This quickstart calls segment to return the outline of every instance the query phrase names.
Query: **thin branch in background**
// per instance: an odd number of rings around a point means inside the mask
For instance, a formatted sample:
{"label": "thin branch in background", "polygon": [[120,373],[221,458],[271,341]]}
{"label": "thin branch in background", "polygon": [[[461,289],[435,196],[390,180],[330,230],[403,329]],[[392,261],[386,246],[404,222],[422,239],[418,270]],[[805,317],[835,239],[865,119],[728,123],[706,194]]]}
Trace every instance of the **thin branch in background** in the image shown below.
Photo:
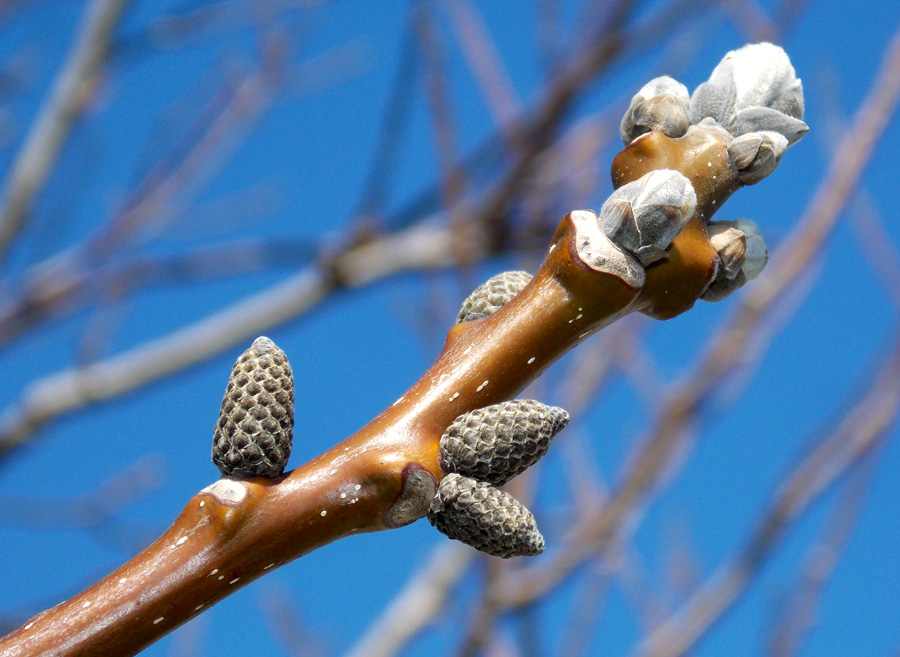
{"label": "thin branch in background", "polygon": [[848,480],[841,489],[839,498],[832,506],[831,513],[819,538],[808,549],[800,569],[800,573],[778,615],[769,642],[769,657],[793,657],[799,653],[815,625],[818,602],[850,541],[868,497],[881,455],[876,449],[862,460],[848,476]]}
{"label": "thin branch in background", "polygon": [[282,282],[181,329],[86,367],[71,367],[27,385],[18,401],[0,413],[0,463],[14,450],[22,445],[45,423],[67,413],[120,395],[161,377],[199,362],[252,335],[260,335],[266,330],[306,312],[338,289],[359,287],[403,271],[445,268],[455,264],[450,255],[449,243],[452,238],[447,229],[427,225],[375,240],[343,253],[325,270],[318,264],[312,265]]}
{"label": "thin branch in background", "polygon": [[302,623],[301,616],[288,589],[282,585],[269,583],[257,596],[257,600],[271,632],[275,636],[287,655],[291,657],[322,657],[329,652],[318,637]]}
{"label": "thin branch in background", "polygon": [[226,141],[233,142],[236,129],[235,121],[248,114],[266,98],[264,73],[256,71],[236,85],[227,85],[200,117],[191,133],[175,147],[170,155],[151,171],[116,215],[90,239],[31,268],[16,285],[8,285],[6,290],[25,289],[24,299],[8,298],[0,316],[6,326],[3,334],[4,340],[12,337],[10,324],[21,331],[69,295],[95,264],[109,259],[136,236],[138,230],[147,228],[152,223],[158,224],[171,214],[165,210],[175,195],[183,191],[204,166],[208,166],[215,151],[221,152],[225,135],[231,135]]}
{"label": "thin branch in background", "polygon": [[81,30],[44,104],[19,151],[4,184],[0,206],[0,260],[2,260],[10,244],[26,221],[36,195],[40,193],[57,159],[59,153],[73,125],[91,98],[91,87],[103,66],[108,52],[110,40],[126,5],[125,0],[95,0],[88,6]]}
{"label": "thin branch in background", "polygon": [[[430,223],[436,218],[428,216],[410,229],[354,247],[321,266],[317,265],[179,331],[87,368],[63,371],[29,385],[18,402],[0,414],[0,461],[13,449],[25,443],[38,427],[62,414],[113,397],[201,361],[246,338],[257,334],[310,309],[338,289],[361,286],[402,271],[444,268],[458,264],[452,252],[453,241],[449,232]],[[574,55],[572,62],[547,91],[526,133],[546,135],[540,141],[543,148],[553,142],[548,139],[577,93],[598,73],[617,59],[630,39],[610,33],[609,43],[586,42]],[[507,242],[504,223],[506,205],[523,182],[515,174],[526,172],[542,150],[536,144],[517,155],[508,173],[486,192],[471,214],[492,227],[492,234],[504,236],[488,245],[488,252],[500,252],[497,247]],[[628,34],[639,42],[666,34],[693,15],[690,0],[677,0]]]}
{"label": "thin branch in background", "polygon": [[742,31],[746,41],[750,43],[763,41],[779,43],[781,35],[779,25],[772,20],[765,10],[757,0],[716,0],[731,17],[733,25]]}
{"label": "thin branch in background", "polygon": [[521,106],[498,51],[476,7],[466,0],[444,1],[439,4],[448,16],[466,62],[476,81],[479,90],[500,131],[509,147],[514,148],[518,137],[511,129],[515,125],[522,112]]}
{"label": "thin branch in background", "polygon": [[160,52],[198,45],[206,41],[228,38],[247,28],[247,16],[251,11],[264,12],[273,19],[288,18],[295,14],[308,12],[318,6],[326,4],[326,0],[219,0],[215,2],[183,2],[150,21],[147,25],[138,30],[121,35],[112,45],[113,53],[117,62],[136,62]]}
{"label": "thin branch in background", "polygon": [[896,308],[900,309],[900,255],[879,214],[874,199],[862,188],[854,199],[850,211],[851,224],[854,229],[853,233],[862,254],[871,267]]}
{"label": "thin branch in background", "polygon": [[74,500],[41,500],[13,497],[0,497],[0,524],[24,528],[60,531],[85,531],[102,543],[131,554],[144,547],[158,532],[154,529],[142,528],[125,522],[117,517],[123,510],[155,493],[161,486],[161,467],[158,459],[148,457],[139,460],[99,485],[96,489]]}
{"label": "thin branch in background", "polygon": [[598,559],[586,565],[577,593],[577,602],[572,606],[573,611],[561,634],[559,654],[562,657],[581,657],[591,654],[590,648],[592,636],[601,625],[604,603],[607,601],[612,581],[609,565],[602,559]]}
{"label": "thin branch in background", "polygon": [[456,158],[457,131],[452,110],[453,104],[448,93],[447,69],[444,49],[438,37],[435,21],[430,7],[424,4],[418,6],[414,20],[418,42],[424,64],[422,72],[424,79],[432,130],[434,138],[436,158],[438,165],[443,204],[453,214],[461,199],[466,185],[462,169],[455,166]]}
{"label": "thin branch in background", "polygon": [[366,632],[345,655],[345,657],[392,657],[400,653],[447,605],[459,580],[469,568],[477,553],[471,547],[455,542],[444,542],[433,550],[430,557],[370,626]]}
{"label": "thin branch in background", "polygon": [[[0,341],[5,341],[49,315],[83,289],[92,277],[92,269],[101,263],[110,261],[143,232],[157,230],[174,216],[173,205],[178,198],[183,201],[188,189],[198,192],[202,180],[209,178],[214,170],[224,165],[228,148],[234,149],[251,124],[270,106],[282,74],[281,63],[274,57],[268,57],[237,83],[227,83],[219,94],[203,111],[188,134],[173,148],[172,152],[151,171],[125,203],[122,209],[91,238],[33,267],[17,282],[6,286],[6,303],[0,309]],[[13,290],[24,290],[24,294],[13,294]]]}
{"label": "thin branch in background", "polygon": [[666,606],[669,610],[681,604],[688,595],[697,588],[702,573],[698,558],[686,518],[681,518],[674,527],[669,528],[669,536],[663,543],[665,551],[665,576],[663,580],[663,589],[666,595]]}
{"label": "thin branch in background", "polygon": [[565,36],[565,30],[561,14],[561,4],[553,0],[538,0],[536,6],[538,17],[535,27],[536,33],[536,40],[544,74],[547,79],[552,78],[561,58],[561,51]]}
{"label": "thin branch in background", "polygon": [[399,63],[378,133],[377,143],[365,182],[360,193],[355,214],[358,218],[357,222],[363,222],[362,229],[369,229],[368,223],[374,223],[371,229],[376,230],[381,227],[375,218],[383,213],[388,201],[393,177],[396,173],[396,168],[402,142],[401,136],[410,119],[416,83],[419,78],[420,60],[414,21],[407,25],[400,50]]}
{"label": "thin branch in background", "polygon": [[487,647],[493,643],[497,630],[497,622],[499,615],[502,611],[495,603],[493,593],[500,572],[508,566],[496,559],[481,557],[483,568],[483,580],[478,600],[470,606],[468,623],[462,634],[462,642],[457,653],[458,657],[475,657],[485,652]]}
{"label": "thin branch in background", "polygon": [[785,479],[771,498],[767,511],[736,557],[718,569],[688,601],[667,620],[645,638],[633,653],[633,657],[678,657],[691,650],[701,636],[733,606],[787,531],[808,508],[844,474],[858,465],[859,461],[886,439],[900,409],[900,343],[898,343],[861,401],[846,413],[834,431],[826,435]]}

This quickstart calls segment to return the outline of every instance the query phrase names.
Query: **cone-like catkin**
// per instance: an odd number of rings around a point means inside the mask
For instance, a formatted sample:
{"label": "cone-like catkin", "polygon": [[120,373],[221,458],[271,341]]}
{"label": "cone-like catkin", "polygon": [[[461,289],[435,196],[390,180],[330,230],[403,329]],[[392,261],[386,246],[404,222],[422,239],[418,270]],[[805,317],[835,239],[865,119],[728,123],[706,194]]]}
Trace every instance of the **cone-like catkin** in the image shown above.
{"label": "cone-like catkin", "polygon": [[508,302],[525,287],[532,278],[531,274],[523,271],[510,271],[496,275],[475,289],[466,299],[463,303],[457,317],[457,324],[467,321],[484,318],[492,314]]}
{"label": "cone-like catkin", "polygon": [[236,361],[227,385],[213,439],[212,459],[223,474],[239,478],[276,477],[282,474],[290,456],[293,424],[294,397],[292,372],[284,352],[266,337],[259,337]]}
{"label": "cone-like catkin", "polygon": [[532,556],[542,553],[544,549],[544,540],[538,529],[533,515],[526,507],[510,495],[488,484],[455,474],[450,474],[442,480],[436,496],[432,499],[427,516],[432,525],[448,537],[462,542],[491,555],[506,558],[517,556]]}
{"label": "cone-like catkin", "polygon": [[439,462],[444,473],[457,473],[499,486],[507,482],[532,465],[545,455],[554,436],[568,424],[569,414],[561,408],[548,406],[533,400],[512,400],[468,412],[458,417],[447,427],[440,441]]}

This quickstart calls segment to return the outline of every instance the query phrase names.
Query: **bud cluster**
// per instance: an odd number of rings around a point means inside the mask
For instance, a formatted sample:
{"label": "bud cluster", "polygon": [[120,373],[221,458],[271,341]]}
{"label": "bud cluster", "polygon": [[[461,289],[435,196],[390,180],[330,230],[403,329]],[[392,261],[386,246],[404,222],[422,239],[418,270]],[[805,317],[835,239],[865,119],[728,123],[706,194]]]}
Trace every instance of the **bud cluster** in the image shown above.
{"label": "bud cluster", "polygon": [[449,537],[463,542],[491,555],[506,558],[514,556],[531,556],[543,552],[544,542],[531,512],[509,494],[497,488],[525,470],[546,454],[553,437],[567,425],[569,416],[563,409],[544,405],[532,400],[513,400],[474,410],[459,416],[445,431],[440,442],[439,462],[445,475],[431,504],[427,515],[432,525]]}
{"label": "bud cluster", "polygon": [[[783,49],[770,43],[757,43],[729,52],[716,67],[707,81],[699,85],[691,96],[685,86],[666,75],[647,83],[633,98],[619,128],[625,145],[655,129],[674,139],[684,136],[694,126],[715,128],[726,146],[729,166],[739,182],[746,185],[756,184],[774,171],[786,150],[806,134],[808,127],[803,121],[804,103],[802,83]],[[715,278],[701,298],[708,301],[720,301],[762,272],[768,256],[760,231],[752,221],[743,219],[733,222],[710,222],[708,229],[709,238],[720,259]],[[627,225],[627,221],[619,219],[611,197],[601,214],[609,214],[609,222]],[[640,262],[647,264],[645,255]]]}
{"label": "bud cluster", "polygon": [[647,132],[655,130],[676,139],[685,135],[691,125],[714,125],[724,129],[734,141],[727,150],[742,184],[755,184],[773,171],[787,147],[798,141],[809,129],[802,120],[804,108],[802,83],[783,49],[770,43],[756,43],[728,53],[714,70],[709,79],[703,83],[689,97],[686,87],[668,76],[659,77],[646,84],[633,98],[620,126],[621,138],[626,145]]}

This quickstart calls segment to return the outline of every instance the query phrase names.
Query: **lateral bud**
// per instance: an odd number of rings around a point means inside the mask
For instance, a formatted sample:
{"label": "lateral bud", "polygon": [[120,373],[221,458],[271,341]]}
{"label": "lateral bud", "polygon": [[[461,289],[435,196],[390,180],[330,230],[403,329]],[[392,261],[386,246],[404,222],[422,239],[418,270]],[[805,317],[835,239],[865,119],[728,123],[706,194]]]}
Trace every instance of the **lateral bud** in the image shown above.
{"label": "lateral bud", "polygon": [[564,409],[545,405],[533,400],[512,400],[468,412],[459,416],[447,427],[440,440],[439,462],[444,474],[456,473],[495,485],[501,486],[530,467],[546,454],[552,440],[568,423],[569,415]]}
{"label": "lateral bud", "polygon": [[774,171],[788,146],[788,140],[782,135],[776,132],[764,131],[744,134],[738,137],[728,144],[727,149],[730,160],[738,171],[738,179],[746,185],[756,184]]}
{"label": "lateral bud", "polygon": [[284,352],[267,337],[260,337],[237,359],[230,376],[213,436],[212,459],[223,475],[239,478],[276,477],[283,473],[291,453],[294,401],[292,370]]}
{"label": "lateral bud", "polygon": [[487,317],[498,310],[520,292],[532,280],[532,275],[523,271],[509,271],[493,276],[474,290],[464,301],[458,314],[456,322],[457,324]]}
{"label": "lateral bud", "polygon": [[545,544],[532,513],[515,498],[489,484],[454,473],[443,478],[437,492],[430,505],[427,516],[432,525],[449,538],[460,541],[490,555],[505,558],[537,555],[543,552]]}
{"label": "lateral bud", "polygon": [[662,169],[647,173],[642,177],[615,190],[602,207],[599,220],[601,229],[615,244],[634,254],[644,267],[665,257],[665,251],[696,210],[696,194],[689,180],[682,174],[674,170]]}
{"label": "lateral bud", "polygon": [[725,299],[749,281],[754,279],[762,273],[768,261],[768,253],[761,233],[755,223],[747,219],[740,219],[733,221],[711,222],[708,228],[710,242],[719,254],[719,267],[716,277],[701,297],[705,301],[715,302]]}

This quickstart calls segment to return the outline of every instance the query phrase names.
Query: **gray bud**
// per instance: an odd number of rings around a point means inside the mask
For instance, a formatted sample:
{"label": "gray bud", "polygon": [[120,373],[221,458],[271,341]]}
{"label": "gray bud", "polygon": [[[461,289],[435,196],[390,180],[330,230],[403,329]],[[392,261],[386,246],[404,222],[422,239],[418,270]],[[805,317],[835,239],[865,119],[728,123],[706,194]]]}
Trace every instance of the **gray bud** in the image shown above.
{"label": "gray bud", "polygon": [[600,223],[601,230],[615,243],[638,256],[644,266],[664,256],[664,251],[681,230],[696,208],[696,195],[688,179],[676,171],[663,169],[650,172],[638,180],[624,185],[615,191],[604,204],[601,210]]}
{"label": "gray bud", "polygon": [[568,413],[561,408],[548,406],[533,400],[512,400],[468,412],[459,416],[445,429],[440,442],[439,462],[444,473],[457,473],[499,486],[504,484],[531,466],[546,454],[552,440],[568,423]]}
{"label": "gray bud", "polygon": [[691,98],[690,111],[691,123],[696,124],[707,118],[711,118],[731,132],[735,137],[752,132],[776,132],[782,135],[792,144],[799,140],[809,129],[802,120],[804,108],[802,83],[797,77],[788,57],[782,48],[769,43],[751,44],[728,53],[714,70],[709,80],[698,87]]}
{"label": "gray bud", "polygon": [[545,546],[543,537],[538,530],[533,514],[515,498],[487,483],[477,481],[454,473],[444,477],[435,496],[432,500],[427,515],[432,525],[449,538],[460,541],[490,555],[505,558],[517,556],[532,556],[542,553]]}
{"label": "gray bud", "polygon": [[655,130],[659,130],[674,139],[685,135],[690,124],[689,116],[690,98],[686,87],[669,76],[661,76],[648,83],[633,97],[620,125],[620,135],[626,145],[642,134]]}
{"label": "gray bud", "polygon": [[807,133],[809,129],[806,123],[801,120],[792,117],[773,109],[757,106],[753,106],[737,112],[730,127],[733,135],[738,136],[754,132],[766,131],[778,133],[786,138],[788,146],[794,144]]}
{"label": "gray bud", "polygon": [[727,126],[734,113],[734,108],[736,91],[733,77],[723,74],[717,66],[716,71],[720,71],[719,80],[712,80],[702,83],[695,91],[691,99],[690,109],[691,124],[698,124],[706,118],[710,118],[722,125]]}
{"label": "gray bud", "polygon": [[266,337],[260,337],[236,360],[227,386],[213,437],[212,460],[224,475],[241,478],[276,477],[282,474],[291,452],[294,400],[292,371],[284,352]]}
{"label": "gray bud", "polygon": [[463,303],[457,317],[456,324],[486,317],[494,313],[507,303],[527,285],[532,278],[531,274],[523,271],[509,271],[496,275],[475,289],[466,299]]}
{"label": "gray bud", "polygon": [[735,221],[711,222],[708,229],[711,244],[716,250],[720,260],[719,267],[715,278],[701,298],[706,301],[716,302],[725,299],[747,282],[759,276],[767,264],[768,254],[762,235],[754,221],[746,219],[739,219]]}
{"label": "gray bud", "polygon": [[745,134],[734,139],[726,148],[732,163],[738,171],[738,178],[743,184],[750,185],[754,184],[766,177],[775,169],[788,146],[788,140],[782,135],[776,132],[763,131]]}

